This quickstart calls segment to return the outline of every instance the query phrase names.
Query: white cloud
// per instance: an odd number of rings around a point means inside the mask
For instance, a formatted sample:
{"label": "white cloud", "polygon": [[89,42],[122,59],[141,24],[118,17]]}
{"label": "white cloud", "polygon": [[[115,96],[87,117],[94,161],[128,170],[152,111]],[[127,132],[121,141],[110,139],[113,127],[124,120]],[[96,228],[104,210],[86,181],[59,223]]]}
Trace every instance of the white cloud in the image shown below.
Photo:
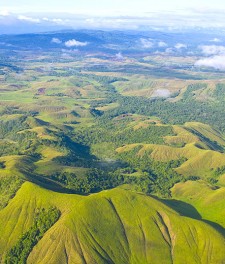
{"label": "white cloud", "polygon": [[197,62],[196,60],[195,66],[200,66],[211,67],[215,69],[224,70],[225,70],[225,55],[217,55],[215,56],[206,58],[198,60]]}
{"label": "white cloud", "polygon": [[222,42],[219,38],[215,38],[209,41],[213,42],[217,42],[218,44],[218,42]]}
{"label": "white cloud", "polygon": [[124,60],[124,57],[121,52],[120,52],[116,54],[116,59],[119,60]]}
{"label": "white cloud", "polygon": [[69,22],[69,20],[68,19],[54,18],[43,17],[42,20],[48,22],[55,23],[56,24],[63,25]]}
{"label": "white cloud", "polygon": [[59,18],[53,18],[51,21],[57,24],[63,24],[64,22],[64,20]]}
{"label": "white cloud", "polygon": [[182,49],[182,48],[186,49],[187,47],[187,45],[182,43],[177,43],[174,47],[177,49]]}
{"label": "white cloud", "polygon": [[57,44],[61,44],[62,42],[60,39],[56,38],[52,38],[51,42]]}
{"label": "white cloud", "polygon": [[88,23],[93,24],[95,23],[95,19],[93,18],[88,18],[84,20]]}
{"label": "white cloud", "polygon": [[152,97],[169,97],[171,93],[170,92],[168,89],[157,89],[157,91],[156,89],[152,95]]}
{"label": "white cloud", "polygon": [[18,18],[20,20],[26,21],[34,23],[40,23],[40,19],[36,18],[28,17],[23,15],[19,15]]}
{"label": "white cloud", "polygon": [[204,55],[214,55],[225,54],[225,46],[220,46],[212,45],[206,46],[208,45],[201,45],[203,46],[199,46],[199,47]]}
{"label": "white cloud", "polygon": [[152,44],[154,43],[150,41],[152,40],[141,38],[140,41],[142,45],[143,48],[152,48],[154,44]]}
{"label": "white cloud", "polygon": [[167,47],[168,46],[167,43],[166,43],[162,41],[158,42],[158,47]]}
{"label": "white cloud", "polygon": [[10,14],[8,10],[4,9],[0,10],[0,16],[5,16],[3,17],[8,16],[10,15]]}
{"label": "white cloud", "polygon": [[72,39],[65,42],[65,44],[66,47],[76,47],[80,46],[80,47],[88,45],[88,42],[81,42],[74,39]]}
{"label": "white cloud", "polygon": [[65,54],[78,54],[80,51],[77,49],[61,49],[62,53]]}
{"label": "white cloud", "polygon": [[168,48],[164,51],[169,54],[169,53],[173,53],[174,52],[172,48]]}

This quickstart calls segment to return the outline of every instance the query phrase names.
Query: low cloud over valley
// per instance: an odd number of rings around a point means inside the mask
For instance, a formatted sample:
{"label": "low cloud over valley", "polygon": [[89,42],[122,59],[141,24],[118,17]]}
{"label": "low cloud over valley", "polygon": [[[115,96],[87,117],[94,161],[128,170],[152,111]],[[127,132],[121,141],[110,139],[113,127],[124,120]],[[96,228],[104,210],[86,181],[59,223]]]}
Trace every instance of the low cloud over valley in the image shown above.
{"label": "low cloud over valley", "polygon": [[72,40],[69,40],[64,43],[66,47],[81,47],[89,45],[88,44],[88,42],[82,42],[74,39],[70,39]]}

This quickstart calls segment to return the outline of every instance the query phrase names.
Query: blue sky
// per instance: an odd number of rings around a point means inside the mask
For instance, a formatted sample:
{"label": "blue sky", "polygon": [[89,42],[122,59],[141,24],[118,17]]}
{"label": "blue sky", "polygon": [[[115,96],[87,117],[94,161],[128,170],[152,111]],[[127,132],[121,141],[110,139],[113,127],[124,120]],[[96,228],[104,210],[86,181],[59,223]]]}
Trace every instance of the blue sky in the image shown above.
{"label": "blue sky", "polygon": [[187,0],[189,1],[181,0],[137,0],[63,0],[65,1],[59,0],[18,0],[1,0],[0,6],[0,10],[11,12],[21,13],[32,12],[66,12],[83,13],[87,13],[98,14],[102,12],[109,15],[115,15],[114,11],[119,11],[125,14],[132,14],[152,12],[159,11],[183,10],[192,9],[200,10],[215,9],[225,9],[225,0]]}

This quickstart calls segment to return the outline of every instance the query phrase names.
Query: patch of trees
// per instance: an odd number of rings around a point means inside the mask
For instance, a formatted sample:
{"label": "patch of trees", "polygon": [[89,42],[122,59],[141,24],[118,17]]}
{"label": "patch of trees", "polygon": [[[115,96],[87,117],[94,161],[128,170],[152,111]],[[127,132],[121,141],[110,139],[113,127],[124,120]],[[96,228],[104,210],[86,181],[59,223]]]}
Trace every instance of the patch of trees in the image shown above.
{"label": "patch of trees", "polygon": [[[187,159],[183,158],[167,162],[160,162],[152,160],[147,153],[141,157],[137,156],[138,146],[134,150],[120,154],[119,157],[123,166],[111,170],[92,168],[87,174],[82,177],[78,176],[74,173],[66,172],[62,172],[56,173],[51,176],[52,179],[59,182],[68,188],[73,190],[78,193],[85,194],[93,193],[104,190],[113,188],[125,184],[130,184],[134,186],[136,190],[149,194],[156,194],[162,197],[170,197],[170,188],[176,183],[184,179],[182,176],[176,173],[173,169],[180,166]],[[131,175],[137,171],[141,171],[140,176]]]}
{"label": "patch of trees", "polygon": [[18,155],[29,154],[33,155],[34,153],[33,145],[33,141],[37,136],[35,132],[26,131],[29,127],[29,126],[26,122],[26,117],[24,116],[19,118],[7,121],[0,121],[0,138],[2,141],[0,145],[0,156],[11,155]]}
{"label": "patch of trees", "polygon": [[219,176],[225,174],[225,166],[221,166],[223,167],[220,167],[216,169],[215,168],[214,175],[218,177]]}
{"label": "patch of trees", "polygon": [[51,207],[47,209],[43,208],[38,210],[35,217],[34,222],[34,224],[30,227],[28,231],[22,235],[18,241],[7,253],[5,259],[5,264],[26,264],[27,259],[29,255],[33,248],[43,236],[46,231],[58,220],[60,216],[60,212],[57,208],[53,207]]}
{"label": "patch of trees", "polygon": [[[189,100],[189,95],[188,95],[186,99],[182,99],[176,102],[170,102],[163,98],[157,99],[151,99],[140,97],[136,97],[128,96],[130,97],[120,96],[114,97],[113,102],[119,102],[119,107],[115,109],[106,112],[100,117],[104,123],[113,118],[127,113],[143,115],[150,116],[156,116],[160,118],[164,124],[183,124],[186,122],[193,122],[193,121],[205,123],[211,125],[216,128],[223,132],[225,131],[225,121],[223,117],[225,115],[224,100],[219,101],[215,102],[202,102],[194,100]],[[191,90],[187,93],[191,94]]]}
{"label": "patch of trees", "polygon": [[0,184],[0,209],[4,208],[8,203],[8,202],[15,194],[22,184],[23,182],[24,181],[17,176],[8,176],[6,177],[1,177]]}
{"label": "patch of trees", "polygon": [[179,175],[173,168],[179,167],[182,163],[186,161],[186,159],[182,158],[178,160],[174,160],[167,162],[162,162],[156,161],[151,159],[148,152],[146,152],[141,156],[137,155],[138,151],[139,151],[140,147],[135,147],[132,151],[124,152],[119,155],[120,159],[125,162],[131,167],[141,171],[145,173],[146,180],[142,182],[142,189],[144,185],[145,193],[152,193],[162,197],[170,197],[170,189],[177,183],[183,180],[183,176]]}
{"label": "patch of trees", "polygon": [[[1,143],[0,145],[0,156],[13,155],[22,155],[26,154],[34,156],[35,146],[33,146],[33,141],[36,137],[36,133],[32,132],[23,132],[25,133],[18,134],[12,138],[15,138],[10,140],[14,141],[15,142],[6,141]],[[6,140],[10,139],[11,138],[9,138]]]}
{"label": "patch of trees", "polygon": [[6,166],[5,167],[5,162],[0,161],[0,169],[4,169]]}
{"label": "patch of trees", "polygon": [[123,183],[122,179],[115,177],[111,177],[108,173],[104,171],[99,169],[93,168],[88,172],[86,176],[82,177],[77,176],[75,173],[64,172],[62,173],[56,173],[50,177],[53,178],[51,179],[58,181],[63,184],[67,186],[66,187],[71,189],[79,193],[83,194],[94,193],[99,191],[108,189],[113,188]]}
{"label": "patch of trees", "polygon": [[25,116],[19,118],[10,120],[9,121],[5,121],[1,120],[0,123],[0,139],[4,139],[6,136],[9,137],[15,137],[17,132],[24,130],[29,128],[28,124],[25,122],[26,118]]}
{"label": "patch of trees", "polygon": [[183,94],[183,100],[192,100],[194,95],[194,92],[201,89],[207,88],[207,84],[195,83],[197,84],[193,84],[189,85],[188,86],[186,90]]}
{"label": "patch of trees", "polygon": [[[86,194],[95,193],[104,190],[110,189],[125,184],[131,184],[135,185],[138,190],[143,192],[150,193],[151,191],[150,185],[152,184],[152,180],[148,177],[144,176],[142,177],[130,176],[124,176],[124,168],[122,172],[120,169],[112,172],[94,168],[89,171],[86,176],[82,177],[77,176],[75,173],[64,172],[62,173],[56,173],[50,177],[64,185],[68,188],[73,190],[78,193],[82,194]],[[131,168],[127,167],[126,170],[132,170]]]}
{"label": "patch of trees", "polygon": [[10,106],[9,108],[8,106],[4,108],[0,113],[0,115],[9,115],[20,114],[26,116],[33,116],[31,117],[38,115],[39,112],[37,111],[25,111],[21,109],[18,107]]}
{"label": "patch of trees", "polygon": [[225,97],[225,84],[223,83],[218,83],[216,86],[215,90],[214,91],[214,96],[220,101],[224,101]]}
{"label": "patch of trees", "polygon": [[103,111],[98,110],[94,108],[90,108],[90,112],[94,117],[99,116],[101,116],[103,113]]}
{"label": "patch of trees", "polygon": [[129,126],[129,121],[130,120],[126,119],[118,121],[112,121],[100,122],[95,126],[89,128],[85,128],[85,130],[77,131],[73,138],[76,142],[81,142],[88,145],[104,142],[110,142],[114,143],[117,147],[121,146],[125,144],[139,143],[154,144],[164,144],[163,137],[170,135],[175,135],[171,126],[157,126],[151,125],[146,128],[141,128],[134,130],[134,128]]}

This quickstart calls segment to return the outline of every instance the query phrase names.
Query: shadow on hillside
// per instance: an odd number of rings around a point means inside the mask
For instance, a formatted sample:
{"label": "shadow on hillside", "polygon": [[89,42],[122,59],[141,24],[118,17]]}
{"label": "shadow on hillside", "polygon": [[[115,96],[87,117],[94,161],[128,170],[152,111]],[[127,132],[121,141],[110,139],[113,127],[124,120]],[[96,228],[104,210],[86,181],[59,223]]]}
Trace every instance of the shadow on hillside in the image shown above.
{"label": "shadow on hillside", "polygon": [[124,166],[124,163],[120,162],[116,160],[100,160],[99,158],[92,154],[89,146],[78,143],[74,141],[70,138],[67,136],[61,136],[62,139],[67,150],[69,150],[69,151],[68,155],[64,156],[59,156],[53,159],[53,161],[62,165],[69,166],[88,168],[108,169],[116,169]]}
{"label": "shadow on hillside", "polygon": [[202,220],[202,218],[201,216],[196,209],[196,208],[189,204],[185,202],[173,199],[169,200],[166,200],[160,199],[160,201],[174,210],[180,214],[180,215],[192,218],[199,220]]}
{"label": "shadow on hillside", "polygon": [[212,227],[225,237],[225,228],[224,228],[220,225],[214,222],[208,220],[202,219],[201,215],[199,213],[194,206],[191,205],[185,202],[173,199],[169,200],[158,199],[160,200],[160,201],[177,212],[181,215],[187,217],[193,218],[194,219],[199,220],[211,226]]}
{"label": "shadow on hillside", "polygon": [[202,219],[202,221],[206,223],[215,229],[221,234],[225,237],[225,228],[224,228],[220,225],[214,222],[207,220]]}
{"label": "shadow on hillside", "polygon": [[54,181],[43,176],[36,176],[38,175],[33,176],[29,175],[30,176],[26,176],[26,179],[31,182],[45,189],[56,192],[61,193],[70,194],[74,194],[85,195],[78,192],[76,192],[73,190],[69,189]]}

